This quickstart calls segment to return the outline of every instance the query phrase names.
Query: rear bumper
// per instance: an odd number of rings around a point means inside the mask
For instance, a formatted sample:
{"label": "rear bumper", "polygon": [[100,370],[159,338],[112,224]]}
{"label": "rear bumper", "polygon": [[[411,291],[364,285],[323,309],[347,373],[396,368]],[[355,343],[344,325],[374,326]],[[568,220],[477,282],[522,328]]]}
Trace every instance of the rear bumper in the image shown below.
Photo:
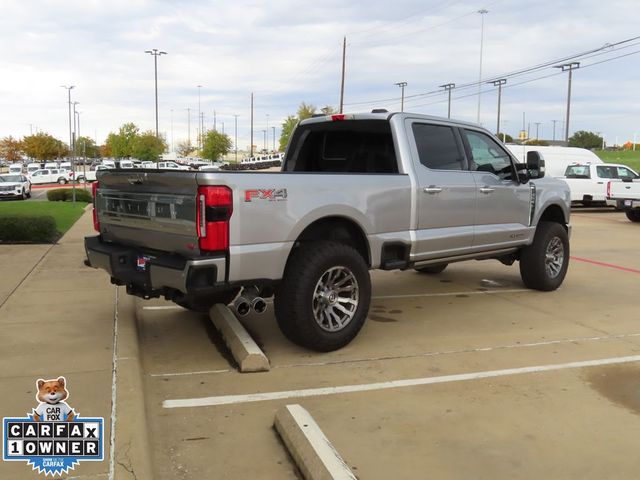
{"label": "rear bumper", "polygon": [[[105,270],[111,277],[112,284],[127,286],[127,293],[146,298],[164,296],[172,299],[177,297],[205,295],[226,288],[226,266],[227,260],[225,256],[205,257],[189,259],[176,255],[148,251],[135,247],[102,242],[100,236],[85,237],[85,248],[88,266]],[[138,258],[149,257],[144,268],[138,266]]]}

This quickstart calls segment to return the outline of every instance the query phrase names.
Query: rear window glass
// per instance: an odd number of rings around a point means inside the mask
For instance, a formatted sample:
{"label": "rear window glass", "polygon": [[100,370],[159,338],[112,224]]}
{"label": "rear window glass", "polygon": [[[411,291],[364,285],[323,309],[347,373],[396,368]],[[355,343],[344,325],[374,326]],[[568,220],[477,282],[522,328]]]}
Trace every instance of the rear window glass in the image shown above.
{"label": "rear window glass", "polygon": [[385,120],[347,120],[343,121],[313,123],[299,127],[294,132],[285,164],[284,171],[295,172],[343,173],[397,173],[398,169],[393,140],[389,123]]}
{"label": "rear window glass", "polygon": [[412,127],[413,131],[419,158],[421,164],[431,169],[448,170],[463,170],[463,158],[452,127],[445,126],[415,123]]}

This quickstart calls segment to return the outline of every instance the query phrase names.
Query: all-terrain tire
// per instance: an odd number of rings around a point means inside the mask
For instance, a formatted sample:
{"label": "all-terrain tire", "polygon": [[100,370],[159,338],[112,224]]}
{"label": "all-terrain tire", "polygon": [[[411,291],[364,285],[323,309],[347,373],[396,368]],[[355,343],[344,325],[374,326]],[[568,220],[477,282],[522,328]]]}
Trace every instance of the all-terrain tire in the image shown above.
{"label": "all-terrain tire", "polygon": [[420,273],[432,275],[438,274],[445,270],[447,268],[448,264],[444,264],[431,266],[421,267],[415,268],[415,272],[416,271]]}
{"label": "all-terrain tire", "polygon": [[556,289],[562,284],[568,268],[569,263],[570,249],[567,231],[561,224],[554,222],[540,222],[536,230],[533,243],[522,250],[520,257],[520,274],[525,285],[529,288],[544,291],[551,291]]}
{"label": "all-terrain tire", "polygon": [[204,297],[197,297],[187,298],[180,300],[176,300],[175,303],[189,310],[201,313],[208,313],[212,306],[219,303],[227,305],[233,301],[239,293],[240,288],[218,292],[216,294]]}
{"label": "all-terrain tire", "polygon": [[367,317],[371,295],[371,285],[367,264],[358,251],[350,245],[331,241],[317,241],[302,244],[293,252],[287,264],[283,279],[275,293],[274,305],[277,322],[283,334],[294,343],[309,349],[323,352],[336,350],[350,343],[362,327]]}
{"label": "all-terrain tire", "polygon": [[636,208],[637,209],[627,210],[626,209],[625,213],[628,219],[633,222],[640,222],[640,209]]}

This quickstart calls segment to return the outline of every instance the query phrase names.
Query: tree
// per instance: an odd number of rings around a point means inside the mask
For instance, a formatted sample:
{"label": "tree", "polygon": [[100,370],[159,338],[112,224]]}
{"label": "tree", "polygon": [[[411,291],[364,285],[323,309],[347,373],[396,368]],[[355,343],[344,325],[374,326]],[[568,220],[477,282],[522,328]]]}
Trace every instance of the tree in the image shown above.
{"label": "tree", "polygon": [[106,143],[105,144],[100,146],[99,149],[100,156],[103,158],[107,158],[112,157],[112,151],[110,146]]}
{"label": "tree", "polygon": [[179,141],[176,146],[176,150],[179,156],[184,157],[189,156],[189,155],[194,149],[190,142],[187,140],[182,140],[184,141]]}
{"label": "tree", "polygon": [[593,132],[581,130],[574,133],[569,139],[569,146],[582,148],[591,149],[601,148],[603,140],[603,138],[597,134]]}
{"label": "tree", "polygon": [[40,160],[49,160],[63,157],[69,154],[69,149],[66,144],[52,136],[44,132],[40,132],[33,135],[25,136],[22,141],[23,151],[27,156]]}
{"label": "tree", "polygon": [[289,115],[282,124],[281,133],[279,144],[279,151],[283,152],[286,148],[288,144],[291,135],[294,129],[298,123],[298,118],[295,116]]}
{"label": "tree", "polygon": [[544,140],[534,139],[526,142],[527,145],[534,146],[549,146],[549,142]]}
{"label": "tree", "polygon": [[202,157],[214,161],[218,160],[223,155],[229,152],[231,148],[232,142],[228,135],[220,133],[214,130],[211,130],[205,134],[203,140]]}
{"label": "tree", "polygon": [[[499,139],[504,141],[505,144],[506,143],[513,143],[513,137],[507,134],[499,133],[498,132],[497,136]],[[504,137],[504,140],[503,139]]]}
{"label": "tree", "polygon": [[337,113],[337,110],[333,107],[328,105],[320,109],[320,112],[325,115],[331,115]]}
{"label": "tree", "polygon": [[126,123],[121,126],[117,134],[112,132],[108,134],[106,144],[110,149],[113,157],[120,158],[131,157],[134,140],[135,140],[139,133],[139,129],[135,124],[130,122],[131,123]]}
{"label": "tree", "polygon": [[0,140],[0,157],[4,159],[9,162],[15,162],[21,160],[21,155],[23,147],[22,142],[18,140],[13,138],[11,135]]}
{"label": "tree", "polygon": [[158,157],[167,149],[167,145],[162,137],[156,137],[154,132],[149,130],[134,137],[131,142],[131,156],[137,159],[145,161],[157,161]]}
{"label": "tree", "polygon": [[100,156],[100,148],[95,144],[94,140],[88,137],[82,136],[76,139],[76,155],[81,157],[96,158]]}
{"label": "tree", "polygon": [[316,107],[311,104],[307,104],[304,102],[302,102],[299,107],[297,112],[297,116],[300,121],[305,119],[310,118],[316,113]]}

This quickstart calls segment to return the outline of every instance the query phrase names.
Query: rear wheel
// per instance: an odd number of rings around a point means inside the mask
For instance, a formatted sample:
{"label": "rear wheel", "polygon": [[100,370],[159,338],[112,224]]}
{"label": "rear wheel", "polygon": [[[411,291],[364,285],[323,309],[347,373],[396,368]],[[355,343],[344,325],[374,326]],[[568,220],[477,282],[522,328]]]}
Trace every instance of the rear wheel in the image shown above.
{"label": "rear wheel", "polygon": [[367,265],[358,251],[349,245],[328,241],[318,241],[303,244],[294,251],[286,267],[283,279],[276,292],[274,303],[277,322],[284,335],[291,341],[309,349],[319,351],[333,351],[345,346],[355,338],[366,320],[371,296],[371,284]]}
{"label": "rear wheel", "polygon": [[627,210],[625,213],[628,219],[633,222],[640,222],[640,209],[636,208],[637,209]]}
{"label": "rear wheel", "polygon": [[202,313],[208,313],[212,306],[219,303],[222,304],[227,305],[232,302],[241,290],[239,288],[226,291],[222,291],[210,296],[202,297],[188,297],[181,300],[176,300],[175,303],[189,310]]}
{"label": "rear wheel", "polygon": [[448,264],[444,264],[431,266],[421,267],[415,268],[416,271],[420,273],[428,274],[433,275],[438,274],[445,270],[447,268]]}
{"label": "rear wheel", "polygon": [[520,271],[523,282],[529,288],[544,291],[551,291],[556,289],[562,284],[568,268],[570,251],[567,230],[561,225],[554,222],[541,222],[537,227],[533,243],[522,250],[520,258]]}
{"label": "rear wheel", "polygon": [[68,181],[64,178],[59,178],[58,183],[62,185],[66,184],[67,182]]}

